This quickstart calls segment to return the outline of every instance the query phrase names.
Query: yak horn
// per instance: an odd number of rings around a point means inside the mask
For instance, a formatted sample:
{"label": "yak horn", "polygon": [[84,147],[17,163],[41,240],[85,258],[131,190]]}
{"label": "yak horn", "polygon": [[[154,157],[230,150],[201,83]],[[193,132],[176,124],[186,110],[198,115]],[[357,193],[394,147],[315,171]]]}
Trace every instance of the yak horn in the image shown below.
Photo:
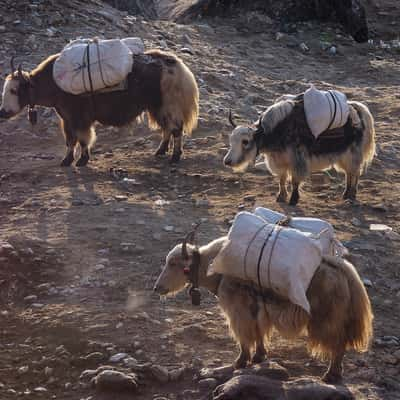
{"label": "yak horn", "polygon": [[200,225],[200,223],[197,223],[193,229],[193,230],[189,232],[185,238],[182,243],[182,256],[184,259],[188,259],[189,255],[187,251],[187,244],[194,244],[195,236],[196,231]]}
{"label": "yak horn", "polygon": [[15,67],[14,62],[15,57],[13,55],[10,60],[11,72],[12,73],[15,71]]}
{"label": "yak horn", "polygon": [[235,123],[233,119],[232,112],[230,108],[229,112],[229,116],[228,117],[229,121],[233,128],[236,128],[237,125]]}

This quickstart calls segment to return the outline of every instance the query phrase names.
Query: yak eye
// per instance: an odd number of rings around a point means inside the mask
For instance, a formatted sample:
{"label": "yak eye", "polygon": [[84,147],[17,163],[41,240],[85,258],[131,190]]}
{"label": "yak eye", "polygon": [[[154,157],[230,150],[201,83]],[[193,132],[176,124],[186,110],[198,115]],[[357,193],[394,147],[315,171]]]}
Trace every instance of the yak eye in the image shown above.
{"label": "yak eye", "polygon": [[14,95],[17,95],[17,90],[15,89],[10,89],[10,93]]}
{"label": "yak eye", "polygon": [[245,139],[242,141],[242,143],[244,146],[248,146],[249,142],[249,140]]}

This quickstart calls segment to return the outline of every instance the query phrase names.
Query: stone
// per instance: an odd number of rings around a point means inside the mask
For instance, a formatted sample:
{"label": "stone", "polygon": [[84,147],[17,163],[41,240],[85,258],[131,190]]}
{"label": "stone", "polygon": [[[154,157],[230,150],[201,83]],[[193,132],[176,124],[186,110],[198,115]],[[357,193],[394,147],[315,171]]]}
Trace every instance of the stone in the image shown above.
{"label": "stone", "polygon": [[45,376],[51,376],[53,373],[54,369],[50,367],[46,366],[48,367],[45,367],[44,372]]}
{"label": "stone", "polygon": [[167,383],[169,380],[169,373],[167,368],[160,365],[152,365],[150,369],[150,371],[153,376],[158,382],[163,383]]}
{"label": "stone", "polygon": [[195,207],[209,207],[210,205],[210,203],[208,199],[196,199],[195,205],[197,206]]}
{"label": "stone", "polygon": [[173,232],[174,230],[174,226],[170,225],[167,225],[163,227],[163,230],[167,232]]}
{"label": "stone", "polygon": [[170,371],[169,372],[169,380],[172,382],[180,380],[183,376],[186,370],[185,366],[180,368],[174,369]]}
{"label": "stone", "polygon": [[203,391],[211,391],[215,389],[218,385],[218,381],[214,378],[207,378],[205,379],[201,379],[198,383],[199,389]]}
{"label": "stone", "polygon": [[116,353],[110,357],[109,362],[113,363],[117,363],[122,361],[129,356],[127,353]]}
{"label": "stone", "polygon": [[94,379],[93,377],[92,383],[98,391],[111,391],[136,391],[138,387],[137,377],[134,373],[128,374],[124,374],[124,373],[112,370],[104,370],[98,374]]}
{"label": "stone", "polygon": [[101,352],[93,352],[91,353],[90,353],[84,357],[85,359],[86,360],[90,362],[99,363],[103,361],[104,361],[105,357]]}
{"label": "stone", "polygon": [[24,301],[29,302],[35,301],[37,300],[37,296],[35,295],[31,295],[24,297]]}
{"label": "stone", "polygon": [[96,370],[84,370],[81,374],[79,378],[81,380],[87,380],[91,379],[97,375],[98,371]]}
{"label": "stone", "polygon": [[289,379],[289,374],[287,370],[276,362],[265,361],[261,363],[254,365],[250,368],[242,369],[235,371],[234,372],[233,376],[243,375],[248,374],[253,375],[264,376],[273,379],[284,381]]}
{"label": "stone", "polygon": [[23,374],[27,373],[29,370],[29,366],[23,366],[19,368],[18,369],[18,374],[22,375]]}
{"label": "stone", "polygon": [[39,393],[46,393],[48,390],[44,387],[37,387],[33,389],[34,392]]}
{"label": "stone", "polygon": [[362,226],[362,224],[360,220],[354,217],[354,218],[351,219],[351,221],[352,225],[358,227]]}
{"label": "stone", "polygon": [[222,382],[220,381],[225,381],[231,377],[234,371],[234,367],[231,365],[227,365],[225,366],[214,368],[203,368],[200,370],[199,377],[200,379],[215,378],[217,381]]}
{"label": "stone", "polygon": [[138,360],[132,357],[128,357],[124,359],[123,362],[124,365],[129,368],[134,368],[138,366],[139,365]]}
{"label": "stone", "polygon": [[304,52],[308,52],[310,50],[308,46],[303,42],[299,44],[299,46],[302,51]]}
{"label": "stone", "polygon": [[384,224],[370,224],[369,230],[373,231],[383,232],[392,231],[392,228]]}

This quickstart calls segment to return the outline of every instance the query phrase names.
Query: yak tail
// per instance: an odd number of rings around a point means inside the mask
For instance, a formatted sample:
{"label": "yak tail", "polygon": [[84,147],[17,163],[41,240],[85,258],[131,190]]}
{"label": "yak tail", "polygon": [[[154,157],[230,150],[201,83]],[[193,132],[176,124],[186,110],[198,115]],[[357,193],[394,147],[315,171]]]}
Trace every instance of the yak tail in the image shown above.
{"label": "yak tail", "polygon": [[360,102],[350,101],[349,104],[351,106],[356,110],[361,122],[363,128],[362,149],[363,162],[361,168],[364,173],[372,161],[376,153],[375,132],[374,123],[374,119],[372,115],[367,106]]}
{"label": "yak tail", "polygon": [[351,297],[348,310],[346,326],[344,328],[344,336],[346,350],[353,349],[360,352],[367,350],[369,346],[373,332],[372,324],[373,320],[373,315],[369,298],[363,283],[360,278],[354,266],[348,261],[337,257],[329,256],[324,256],[324,261],[332,265],[342,272],[346,278],[348,285]]}
{"label": "yak tail", "polygon": [[160,109],[148,112],[149,122],[150,128],[160,128],[165,131],[172,132],[175,130],[182,130],[187,135],[191,135],[192,131],[197,126],[199,111],[199,92],[197,84],[193,74],[189,68],[184,64],[182,60],[172,54],[156,50],[153,50],[146,53],[160,59],[162,67],[160,87],[161,93],[161,104]]}

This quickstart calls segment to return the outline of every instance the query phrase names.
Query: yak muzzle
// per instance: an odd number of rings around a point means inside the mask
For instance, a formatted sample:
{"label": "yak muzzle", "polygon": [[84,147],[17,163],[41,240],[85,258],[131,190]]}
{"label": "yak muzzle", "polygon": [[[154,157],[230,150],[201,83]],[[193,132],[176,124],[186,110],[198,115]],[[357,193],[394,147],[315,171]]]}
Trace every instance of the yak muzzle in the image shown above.
{"label": "yak muzzle", "polygon": [[162,286],[156,284],[153,288],[153,291],[157,294],[162,296],[163,295],[169,294],[167,293],[170,291]]}

